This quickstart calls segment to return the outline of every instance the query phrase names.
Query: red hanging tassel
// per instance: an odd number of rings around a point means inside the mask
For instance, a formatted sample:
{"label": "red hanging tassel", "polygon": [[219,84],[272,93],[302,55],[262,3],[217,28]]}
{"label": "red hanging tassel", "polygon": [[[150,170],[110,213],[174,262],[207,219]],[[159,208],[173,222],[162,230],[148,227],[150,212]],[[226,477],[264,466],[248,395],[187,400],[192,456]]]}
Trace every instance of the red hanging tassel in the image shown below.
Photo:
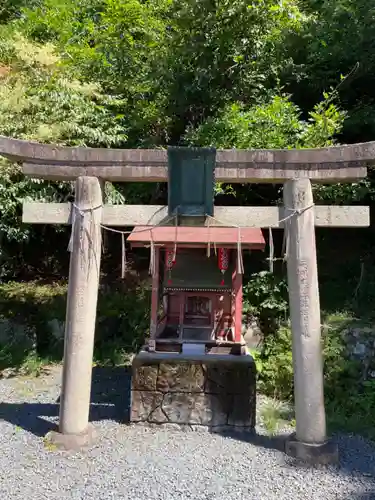
{"label": "red hanging tassel", "polygon": [[167,249],[165,253],[166,257],[165,258],[165,265],[167,270],[169,270],[173,267],[174,261],[174,254],[173,250],[169,249]]}
{"label": "red hanging tassel", "polygon": [[176,260],[175,259],[175,254],[173,250],[169,249],[166,250],[165,264],[167,272],[168,272],[169,278],[167,283],[170,285],[172,284],[171,273],[172,269],[175,264]]}
{"label": "red hanging tassel", "polygon": [[223,276],[220,285],[223,286],[225,285],[224,275],[227,270],[228,270],[229,264],[229,250],[225,248],[219,248],[218,251],[218,265],[221,272]]}

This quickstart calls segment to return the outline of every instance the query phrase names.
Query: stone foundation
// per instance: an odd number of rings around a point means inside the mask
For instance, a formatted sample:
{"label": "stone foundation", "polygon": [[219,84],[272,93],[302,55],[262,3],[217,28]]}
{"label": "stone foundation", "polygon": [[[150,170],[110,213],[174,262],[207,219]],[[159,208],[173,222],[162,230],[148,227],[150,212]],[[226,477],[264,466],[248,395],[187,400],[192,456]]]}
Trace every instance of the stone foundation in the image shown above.
{"label": "stone foundation", "polygon": [[255,426],[255,419],[256,399],[255,364],[251,356],[228,356],[228,361],[220,359],[214,361],[214,356],[208,356],[210,361],[178,359],[168,360],[152,360],[150,355],[145,361],[140,355],[134,359],[133,366],[131,404],[131,423],[139,422],[151,424],[177,424],[183,426],[203,426],[213,430],[231,429],[236,430],[252,430]]}

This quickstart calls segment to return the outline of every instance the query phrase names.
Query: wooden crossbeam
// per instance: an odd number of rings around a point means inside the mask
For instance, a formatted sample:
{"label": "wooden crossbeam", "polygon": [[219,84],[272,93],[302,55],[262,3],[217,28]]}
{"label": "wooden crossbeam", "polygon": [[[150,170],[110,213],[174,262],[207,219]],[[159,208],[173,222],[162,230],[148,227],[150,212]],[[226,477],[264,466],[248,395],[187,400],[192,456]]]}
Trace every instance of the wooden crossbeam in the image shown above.
{"label": "wooden crossbeam", "polygon": [[[234,207],[214,206],[214,221],[210,219],[210,226],[221,225],[244,227],[279,228],[284,227],[283,219],[288,215],[282,207]],[[155,205],[105,205],[103,209],[102,224],[113,227],[164,224],[168,219],[168,207]],[[368,227],[370,223],[370,212],[368,206],[328,206],[318,205],[313,208],[315,215],[315,227]],[[72,207],[70,203],[49,203],[23,202],[23,222],[39,224],[62,224],[66,225],[71,223],[71,211]]]}

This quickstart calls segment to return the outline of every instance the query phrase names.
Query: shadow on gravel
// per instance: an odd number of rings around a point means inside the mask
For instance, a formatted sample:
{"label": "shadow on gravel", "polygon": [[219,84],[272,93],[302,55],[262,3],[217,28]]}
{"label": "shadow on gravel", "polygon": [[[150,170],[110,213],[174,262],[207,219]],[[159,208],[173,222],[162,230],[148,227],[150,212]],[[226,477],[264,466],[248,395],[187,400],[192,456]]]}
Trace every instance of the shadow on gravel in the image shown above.
{"label": "shadow on gravel", "polygon": [[94,367],[93,374],[91,396],[90,421],[113,420],[123,423],[128,423],[130,419],[131,391],[131,367]]}
{"label": "shadow on gravel", "polygon": [[54,422],[46,419],[55,419],[58,415],[59,408],[57,404],[29,403],[12,404],[4,403],[0,403],[0,418],[9,422],[15,426],[24,429],[37,436],[44,436],[49,430],[55,430],[56,426]]}
{"label": "shadow on gravel", "polygon": [[[114,367],[94,367],[93,371],[90,413],[90,421],[113,420],[128,424],[130,415],[130,399],[131,369],[127,367],[122,368]],[[9,422],[15,426],[26,430],[39,437],[43,436],[48,432],[56,429],[56,424],[59,414],[59,403],[60,397],[56,402],[46,403],[28,402],[12,403],[0,402],[0,418]]]}
{"label": "shadow on gravel", "polygon": [[248,443],[255,446],[260,447],[267,449],[284,452],[285,446],[285,441],[287,436],[268,436],[255,433],[247,432],[224,431],[223,433],[214,431],[215,433],[220,434],[226,437]]}
{"label": "shadow on gravel", "polygon": [[375,490],[370,491],[361,493],[352,493],[348,496],[344,497],[341,499],[339,500],[375,500]]}
{"label": "shadow on gravel", "polygon": [[[339,435],[331,437],[339,445],[339,465],[329,468],[335,470],[338,475],[346,475],[363,478],[371,483],[371,488],[375,481],[375,444],[358,436],[344,435],[340,436]],[[284,454],[286,435],[262,435],[254,433],[225,432],[222,435],[266,449],[282,452],[286,467],[309,468],[310,466],[295,460]],[[371,492],[367,492],[346,498],[341,500],[375,500],[375,487]]]}

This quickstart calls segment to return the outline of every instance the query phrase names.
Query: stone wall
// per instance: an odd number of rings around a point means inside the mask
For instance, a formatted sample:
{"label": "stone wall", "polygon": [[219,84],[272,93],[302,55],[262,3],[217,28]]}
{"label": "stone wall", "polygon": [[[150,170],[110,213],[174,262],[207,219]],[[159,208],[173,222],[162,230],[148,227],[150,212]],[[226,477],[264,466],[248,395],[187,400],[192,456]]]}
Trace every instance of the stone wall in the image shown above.
{"label": "stone wall", "polygon": [[183,426],[204,426],[212,430],[234,429],[239,430],[249,430],[254,428],[255,424],[256,387],[255,376],[255,365],[250,355],[248,362],[227,362],[222,360],[207,364],[202,362],[176,362],[170,361],[139,363],[136,356],[133,363],[131,414],[131,422],[140,422],[152,424],[175,424]]}

